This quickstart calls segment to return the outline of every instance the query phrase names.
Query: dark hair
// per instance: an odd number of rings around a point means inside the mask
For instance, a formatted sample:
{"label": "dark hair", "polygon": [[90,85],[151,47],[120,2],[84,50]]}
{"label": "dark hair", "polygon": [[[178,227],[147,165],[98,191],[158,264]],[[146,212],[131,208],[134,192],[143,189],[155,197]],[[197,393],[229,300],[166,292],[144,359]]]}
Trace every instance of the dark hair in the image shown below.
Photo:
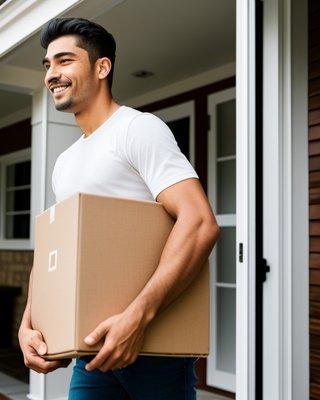
{"label": "dark hair", "polygon": [[47,49],[49,44],[54,40],[62,36],[74,34],[78,36],[77,46],[85,49],[88,53],[91,66],[98,58],[105,57],[109,58],[111,62],[111,69],[107,77],[110,90],[112,86],[114,66],[115,59],[116,43],[112,34],[100,25],[82,18],[54,18],[45,24],[41,31],[40,38],[40,43],[43,48]]}

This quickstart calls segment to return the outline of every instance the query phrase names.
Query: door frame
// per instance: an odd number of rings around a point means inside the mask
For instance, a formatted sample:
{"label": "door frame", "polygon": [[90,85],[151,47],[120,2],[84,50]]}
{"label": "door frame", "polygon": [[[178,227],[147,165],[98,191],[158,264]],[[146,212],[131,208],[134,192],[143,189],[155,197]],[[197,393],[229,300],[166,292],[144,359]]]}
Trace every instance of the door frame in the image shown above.
{"label": "door frame", "polygon": [[256,55],[255,51],[256,39],[256,0],[237,0],[236,27],[236,67],[237,81],[236,104],[236,146],[237,150],[236,177],[237,196],[236,207],[237,216],[236,235],[237,250],[236,269],[237,294],[236,300],[236,400],[256,400],[256,288],[256,162],[255,158],[256,154]]}
{"label": "door frame", "polygon": [[308,25],[307,2],[296,0],[271,0],[264,3],[263,64],[263,79],[264,83],[263,108],[263,171],[264,212],[263,219],[263,246],[264,256],[270,266],[270,273],[264,285],[263,326],[263,399],[284,400],[309,399],[309,282],[308,175],[308,36]]}

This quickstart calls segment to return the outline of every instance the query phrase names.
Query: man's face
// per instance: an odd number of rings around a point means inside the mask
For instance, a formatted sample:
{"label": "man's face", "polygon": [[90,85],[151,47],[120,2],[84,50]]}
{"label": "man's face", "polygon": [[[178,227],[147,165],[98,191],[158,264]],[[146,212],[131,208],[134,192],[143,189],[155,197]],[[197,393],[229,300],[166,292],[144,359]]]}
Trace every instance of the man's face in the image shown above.
{"label": "man's face", "polygon": [[95,70],[90,64],[88,52],[84,49],[77,47],[77,37],[74,35],[67,35],[56,39],[49,44],[46,55],[43,61],[43,64],[46,71],[45,80],[45,85],[51,93],[57,110],[71,112],[76,114],[81,111],[89,104],[97,89],[98,80],[95,76]]}

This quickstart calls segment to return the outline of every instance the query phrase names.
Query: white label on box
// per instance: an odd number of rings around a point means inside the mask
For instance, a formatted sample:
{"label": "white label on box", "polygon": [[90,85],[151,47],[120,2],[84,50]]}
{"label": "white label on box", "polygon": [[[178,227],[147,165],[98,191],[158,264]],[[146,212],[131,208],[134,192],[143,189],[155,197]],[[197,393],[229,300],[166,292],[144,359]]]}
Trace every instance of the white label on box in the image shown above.
{"label": "white label on box", "polygon": [[50,225],[53,221],[54,223],[55,217],[55,205],[54,205],[50,207],[49,216],[50,214]]}
{"label": "white label on box", "polygon": [[49,252],[49,258],[48,271],[50,272],[55,270],[57,266],[57,250],[56,250]]}

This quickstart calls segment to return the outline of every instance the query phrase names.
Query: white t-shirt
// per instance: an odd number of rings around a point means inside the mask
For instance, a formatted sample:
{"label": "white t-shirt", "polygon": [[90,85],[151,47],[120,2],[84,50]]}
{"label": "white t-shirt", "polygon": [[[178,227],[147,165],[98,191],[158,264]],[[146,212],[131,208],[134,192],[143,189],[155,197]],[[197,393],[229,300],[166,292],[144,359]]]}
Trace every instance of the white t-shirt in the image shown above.
{"label": "white t-shirt", "polygon": [[91,134],[87,137],[83,134],[78,140],[58,156],[52,174],[52,187],[58,202],[78,192],[155,201],[158,194],[166,188],[182,180],[193,177],[199,178],[193,167],[180,150],[171,130],[161,119],[150,113],[145,113],[126,106],[121,106],[101,125]]}

